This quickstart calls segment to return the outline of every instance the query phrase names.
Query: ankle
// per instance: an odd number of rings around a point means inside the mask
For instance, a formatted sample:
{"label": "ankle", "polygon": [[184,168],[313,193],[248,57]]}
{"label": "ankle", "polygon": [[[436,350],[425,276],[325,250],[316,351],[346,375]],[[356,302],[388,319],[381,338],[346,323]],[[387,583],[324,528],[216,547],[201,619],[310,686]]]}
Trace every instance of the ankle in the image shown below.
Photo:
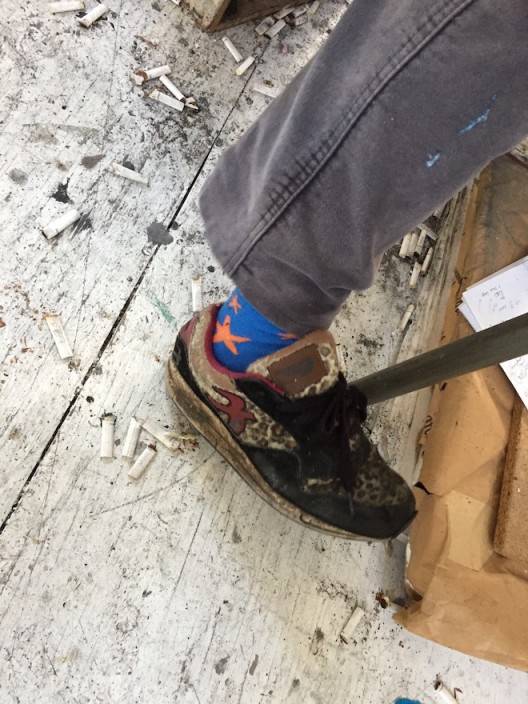
{"label": "ankle", "polygon": [[259,312],[246,300],[239,290],[235,289],[220,309],[217,316],[216,329],[213,339],[213,354],[220,363],[231,371],[241,372],[245,371],[251,363],[260,358],[276,352],[290,345],[298,340],[296,336],[278,327]]}

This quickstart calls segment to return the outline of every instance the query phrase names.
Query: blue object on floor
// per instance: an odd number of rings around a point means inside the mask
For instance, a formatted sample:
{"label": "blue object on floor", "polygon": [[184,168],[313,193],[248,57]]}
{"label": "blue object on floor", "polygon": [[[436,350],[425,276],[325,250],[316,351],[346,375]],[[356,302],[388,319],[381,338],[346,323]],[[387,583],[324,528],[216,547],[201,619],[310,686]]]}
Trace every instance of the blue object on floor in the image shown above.
{"label": "blue object on floor", "polygon": [[415,700],[404,699],[400,698],[399,700],[398,698],[394,704],[421,704],[419,701]]}

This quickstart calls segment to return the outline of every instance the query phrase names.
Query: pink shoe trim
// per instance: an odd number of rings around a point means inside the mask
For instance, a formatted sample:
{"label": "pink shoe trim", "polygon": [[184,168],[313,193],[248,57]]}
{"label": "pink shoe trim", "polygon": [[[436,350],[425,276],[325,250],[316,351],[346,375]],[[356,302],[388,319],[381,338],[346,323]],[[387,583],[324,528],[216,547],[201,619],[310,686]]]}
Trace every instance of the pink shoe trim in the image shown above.
{"label": "pink shoe trim", "polygon": [[207,360],[212,367],[219,372],[233,379],[243,378],[250,379],[258,379],[264,382],[270,387],[278,393],[284,396],[285,392],[265,377],[259,374],[253,374],[245,372],[236,372],[232,371],[220,364],[213,354],[213,338],[215,329],[217,313],[221,306],[215,305],[210,308],[211,317],[204,339],[204,351]]}

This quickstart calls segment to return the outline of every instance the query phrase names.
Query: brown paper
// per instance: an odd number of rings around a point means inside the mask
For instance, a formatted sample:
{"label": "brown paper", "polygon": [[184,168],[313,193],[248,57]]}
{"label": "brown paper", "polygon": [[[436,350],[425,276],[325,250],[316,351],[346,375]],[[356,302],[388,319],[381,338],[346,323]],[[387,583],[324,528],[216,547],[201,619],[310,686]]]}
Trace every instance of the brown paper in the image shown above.
{"label": "brown paper", "polygon": [[489,532],[494,512],[489,504],[456,491],[452,491],[445,497],[447,506],[449,543],[447,555],[448,559],[462,566],[478,571],[482,568],[493,553],[493,547]]}
{"label": "brown paper", "polygon": [[[502,557],[494,552],[493,539],[514,397],[514,390],[498,365],[451,381],[434,388],[420,484],[416,490],[419,512],[410,532],[411,557],[407,568],[407,579],[417,599],[395,619],[414,633],[468,654],[528,671],[528,566]],[[446,343],[471,333],[469,326],[456,311],[456,302],[465,287],[528,254],[528,172],[506,156],[491,164],[481,177],[474,221],[469,220],[457,265],[457,280],[453,285],[443,338]]]}

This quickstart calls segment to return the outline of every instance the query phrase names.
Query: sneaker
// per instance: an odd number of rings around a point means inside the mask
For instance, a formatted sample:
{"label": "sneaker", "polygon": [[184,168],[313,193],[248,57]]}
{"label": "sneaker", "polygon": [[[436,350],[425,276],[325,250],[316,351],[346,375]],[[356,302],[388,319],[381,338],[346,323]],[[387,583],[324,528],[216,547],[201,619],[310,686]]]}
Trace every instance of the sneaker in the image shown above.
{"label": "sneaker", "polygon": [[213,306],[196,314],[179,332],[172,355],[168,362],[166,378],[169,392],[177,407],[258,494],[281,513],[303,524],[341,537],[368,539],[389,539],[396,536],[409,525],[416,513],[414,497],[404,480],[386,464],[364,433],[360,424],[366,417],[366,399],[356,388],[348,386],[339,369],[333,337],[327,330],[313,332],[287,348],[253,362],[245,373],[232,372],[220,365],[213,356],[212,345],[218,307]]}

